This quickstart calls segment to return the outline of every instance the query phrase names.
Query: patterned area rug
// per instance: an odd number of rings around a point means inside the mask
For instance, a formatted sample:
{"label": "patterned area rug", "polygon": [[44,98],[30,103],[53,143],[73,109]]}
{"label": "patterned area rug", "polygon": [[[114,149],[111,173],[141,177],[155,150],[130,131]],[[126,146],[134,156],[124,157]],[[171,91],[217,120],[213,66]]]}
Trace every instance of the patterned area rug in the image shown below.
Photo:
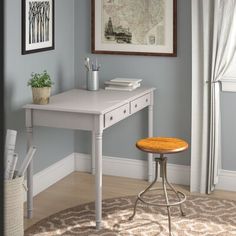
{"label": "patterned area rug", "polygon": [[[64,210],[49,217],[44,219],[26,230],[25,236],[33,236],[31,235],[44,236],[58,235],[69,236],[75,235],[82,236],[93,236],[97,235],[108,236],[115,236],[119,235],[124,236],[168,236],[168,221],[166,208],[149,207],[145,206],[140,203],[138,204],[136,216],[131,221],[127,219],[132,215],[134,202],[137,197],[123,197],[112,199],[103,200],[103,229],[98,231],[95,229],[94,216],[94,203],[89,203]],[[214,199],[202,196],[188,196],[186,201],[183,205],[183,209],[187,216],[182,217],[178,207],[171,207],[172,223],[172,231],[174,236],[236,236],[236,201]],[[156,196],[150,195],[146,197],[151,201],[155,202]],[[160,195],[157,200],[161,199]]]}

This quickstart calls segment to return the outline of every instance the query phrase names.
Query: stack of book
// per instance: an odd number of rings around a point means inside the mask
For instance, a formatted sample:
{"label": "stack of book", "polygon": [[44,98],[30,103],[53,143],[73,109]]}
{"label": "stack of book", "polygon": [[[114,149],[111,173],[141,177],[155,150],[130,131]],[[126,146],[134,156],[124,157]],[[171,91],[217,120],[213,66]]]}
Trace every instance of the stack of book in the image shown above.
{"label": "stack of book", "polygon": [[124,78],[116,78],[114,79],[110,79],[112,80],[105,81],[105,89],[107,90],[111,90],[128,91],[132,91],[141,86],[140,81],[141,83],[142,79],[138,79]]}

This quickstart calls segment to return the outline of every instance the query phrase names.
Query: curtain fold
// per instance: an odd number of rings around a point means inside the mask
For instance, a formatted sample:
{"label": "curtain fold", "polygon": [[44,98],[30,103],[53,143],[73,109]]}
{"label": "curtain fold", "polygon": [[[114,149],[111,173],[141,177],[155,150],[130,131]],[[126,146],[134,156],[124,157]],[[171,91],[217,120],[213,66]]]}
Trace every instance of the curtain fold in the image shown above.
{"label": "curtain fold", "polygon": [[[197,74],[193,74],[193,84],[196,86],[192,88],[196,97],[192,97],[192,107],[198,105],[196,109],[192,108],[192,114],[198,113],[200,121],[196,119],[192,118],[192,129],[194,133],[192,136],[192,143],[191,162],[195,164],[197,171],[193,169],[196,168],[191,164],[191,183],[195,184],[190,188],[205,193],[209,193],[213,191],[219,179],[219,171],[221,167],[221,126],[220,95],[220,81],[227,71],[236,55],[236,0],[192,0],[192,17],[193,37],[192,41],[193,45],[193,60],[196,64],[192,64],[193,70]],[[197,125],[199,128],[195,130],[194,125]],[[196,173],[201,174],[197,176]]]}
{"label": "curtain fold", "polygon": [[[236,0],[210,0],[209,5],[213,11],[212,21],[213,29],[212,40],[210,37],[208,42],[212,42],[211,69],[211,73],[208,81],[209,91],[210,108],[209,111],[210,120],[209,125],[209,141],[208,172],[207,193],[212,192],[218,182],[219,173],[219,169],[221,169],[221,123],[220,100],[220,81],[224,75],[228,68],[234,56],[235,52],[235,46],[232,42],[233,36],[235,40],[236,35],[233,35],[234,31],[234,22],[236,11]],[[203,4],[207,2],[204,0]]]}

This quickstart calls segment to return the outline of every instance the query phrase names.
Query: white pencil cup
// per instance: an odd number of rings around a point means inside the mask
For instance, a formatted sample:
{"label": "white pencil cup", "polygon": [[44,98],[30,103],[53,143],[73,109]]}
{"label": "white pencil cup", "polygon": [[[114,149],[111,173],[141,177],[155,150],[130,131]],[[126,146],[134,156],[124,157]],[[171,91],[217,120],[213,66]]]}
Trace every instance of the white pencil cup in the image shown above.
{"label": "white pencil cup", "polygon": [[4,235],[7,236],[23,236],[24,234],[24,226],[23,222],[24,218],[23,201],[24,191],[24,187],[23,183],[24,179],[23,177],[17,177],[17,178],[10,180],[5,180],[4,183]]}
{"label": "white pencil cup", "polygon": [[86,80],[87,78],[87,90],[92,91],[100,90],[99,89],[99,71],[89,71],[91,70],[87,71],[86,78],[87,76]]}

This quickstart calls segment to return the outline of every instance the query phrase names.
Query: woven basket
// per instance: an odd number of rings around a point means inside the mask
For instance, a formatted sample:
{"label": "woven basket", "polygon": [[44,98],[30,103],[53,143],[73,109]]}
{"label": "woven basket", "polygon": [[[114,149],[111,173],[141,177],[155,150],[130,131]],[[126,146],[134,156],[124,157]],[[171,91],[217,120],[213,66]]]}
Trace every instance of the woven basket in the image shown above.
{"label": "woven basket", "polygon": [[4,183],[5,190],[4,197],[4,220],[5,230],[4,228],[5,233],[4,236],[23,236],[24,234],[23,217],[24,219],[23,204],[23,183],[24,179],[23,177],[19,177],[11,180],[5,180]]}

